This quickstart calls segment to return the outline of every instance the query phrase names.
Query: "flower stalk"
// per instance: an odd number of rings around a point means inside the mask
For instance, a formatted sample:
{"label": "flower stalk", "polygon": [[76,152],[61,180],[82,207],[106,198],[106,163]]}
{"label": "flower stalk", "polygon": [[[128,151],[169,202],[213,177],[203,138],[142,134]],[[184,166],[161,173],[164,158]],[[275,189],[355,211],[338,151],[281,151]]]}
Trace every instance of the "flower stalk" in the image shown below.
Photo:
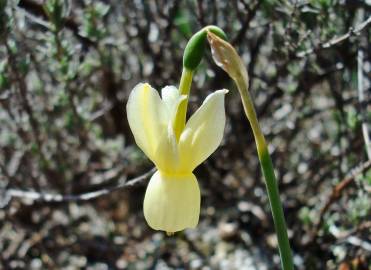
{"label": "flower stalk", "polygon": [[193,35],[187,44],[184,52],[183,59],[183,68],[179,88],[180,95],[185,95],[185,100],[180,103],[174,123],[173,127],[174,129],[175,135],[178,141],[183,130],[185,126],[186,120],[186,115],[191,85],[194,71],[196,70],[201,61],[204,54],[207,37],[207,33],[210,32],[223,39],[226,39],[226,35],[220,28],[216,26],[211,25],[205,27]]}
{"label": "flower stalk", "polygon": [[178,109],[175,121],[174,122],[173,127],[174,131],[177,141],[179,141],[180,136],[185,126],[186,120],[186,115],[188,102],[191,86],[193,75],[193,71],[183,67],[183,69],[179,86],[179,89],[180,95],[186,96],[186,97],[183,102],[180,103]]}
{"label": "flower stalk", "polygon": [[267,144],[263,133],[260,127],[251,97],[248,90],[249,84],[248,75],[241,59],[233,47],[227,42],[223,40],[216,35],[209,31],[206,35],[211,46],[213,58],[217,65],[226,71],[236,84],[243,104],[244,111],[252,128],[257,148],[258,155],[265,180],[265,183],[268,195],[277,236],[279,249],[281,260],[282,269],[287,270],[294,270],[291,250],[287,232],[286,224],[282,206],[280,199],[278,187],[271,158],[269,153]]}

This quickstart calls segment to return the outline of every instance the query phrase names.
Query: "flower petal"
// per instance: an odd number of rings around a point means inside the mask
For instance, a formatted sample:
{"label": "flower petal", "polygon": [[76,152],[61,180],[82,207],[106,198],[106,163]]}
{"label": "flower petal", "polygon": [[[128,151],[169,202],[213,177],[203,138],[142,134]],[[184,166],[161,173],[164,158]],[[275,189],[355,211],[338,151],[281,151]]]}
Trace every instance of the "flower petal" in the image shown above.
{"label": "flower petal", "polygon": [[224,89],[225,90],[219,90],[209,95],[205,100],[200,108],[192,115],[187,124],[180,137],[179,144],[179,154],[182,160],[182,167],[181,171],[192,171],[209,156],[214,152],[221,142],[223,136],[225,123],[225,117],[224,100],[225,94],[229,91]]}
{"label": "flower petal", "polygon": [[176,172],[179,166],[179,153],[176,139],[174,131],[170,121],[167,128],[167,132],[161,137],[157,148],[154,154],[154,162],[157,168],[162,171],[170,174]]}
{"label": "flower petal", "polygon": [[152,177],[147,188],[144,200],[144,215],[146,220],[150,227],[156,230],[162,230],[168,232],[175,232],[183,230],[186,228],[193,228],[197,226],[199,218],[200,208],[200,192],[197,180],[193,174],[182,176],[173,177],[160,173],[158,170]]}
{"label": "flower petal", "polygon": [[176,108],[179,102],[180,97],[181,97],[179,92],[177,88],[174,86],[168,85],[170,86],[165,86],[161,91],[161,96],[163,101],[166,105],[170,113],[176,110]]}
{"label": "flower petal", "polygon": [[179,90],[174,86],[168,85],[170,86],[165,86],[161,91],[162,100],[166,105],[168,111],[169,117],[170,120],[173,121],[179,107],[182,102],[186,101],[187,97],[186,95],[180,95]]}
{"label": "flower petal", "polygon": [[160,140],[167,132],[166,128],[169,120],[166,107],[159,95],[157,91],[148,84],[144,84],[140,83],[134,88],[130,94],[127,105],[127,115],[129,124],[134,136],[136,143],[149,158],[154,162],[154,156]]}

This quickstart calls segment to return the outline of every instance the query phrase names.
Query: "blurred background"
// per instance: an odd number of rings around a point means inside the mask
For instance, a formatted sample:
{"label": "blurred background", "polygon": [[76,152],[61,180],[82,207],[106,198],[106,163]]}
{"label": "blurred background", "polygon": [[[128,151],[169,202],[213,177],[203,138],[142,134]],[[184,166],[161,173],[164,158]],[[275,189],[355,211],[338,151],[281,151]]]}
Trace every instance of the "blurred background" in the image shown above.
{"label": "blurred background", "polygon": [[[204,26],[211,24],[221,27],[243,58],[250,76],[251,92],[263,130],[269,142],[279,184],[297,269],[371,269],[371,217],[370,106],[370,1],[352,0],[299,0],[295,1],[255,0],[224,1],[212,0],[145,1],[33,0],[0,0],[0,269],[279,269],[279,259],[272,220],[252,134],[243,112],[238,93],[228,76],[214,64],[208,52],[197,71],[192,88],[189,111],[194,112],[210,92],[222,88],[230,89],[226,102],[227,123],[223,142],[216,152],[196,170],[202,192],[202,207],[199,227],[168,237],[147,227],[142,212],[142,203],[148,178],[146,174],[153,166],[135,144],[127,122],[125,105],[131,89],[139,82],[148,82],[158,90],[167,85],[178,85],[182,67],[182,53],[190,36]],[[142,179],[131,185],[125,184],[132,179],[144,175]]]}

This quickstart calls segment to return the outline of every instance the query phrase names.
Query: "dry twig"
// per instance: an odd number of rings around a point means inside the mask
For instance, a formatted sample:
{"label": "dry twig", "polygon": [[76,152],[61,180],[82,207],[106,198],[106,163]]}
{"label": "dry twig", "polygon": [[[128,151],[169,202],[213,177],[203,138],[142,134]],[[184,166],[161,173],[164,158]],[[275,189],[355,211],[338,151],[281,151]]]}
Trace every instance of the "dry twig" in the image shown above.
{"label": "dry twig", "polygon": [[18,198],[22,200],[40,201],[54,203],[58,202],[85,201],[94,199],[111,193],[114,191],[119,190],[125,188],[134,186],[145,180],[149,177],[155,172],[155,168],[154,168],[140,176],[134,178],[128,181],[120,182],[115,186],[102,189],[90,192],[79,194],[59,194],[47,193],[32,191],[28,191],[16,189],[10,189],[6,190],[4,195],[3,200],[0,204],[0,208],[6,207],[12,198]]}
{"label": "dry twig", "polygon": [[331,194],[328,198],[328,199],[320,211],[319,218],[317,223],[312,237],[315,238],[322,225],[324,218],[325,214],[333,203],[334,203],[341,197],[342,193],[349,185],[353,183],[356,177],[371,168],[371,160],[367,160],[369,161],[363,163],[359,166],[351,170],[351,171],[347,177],[346,177],[336,185],[333,189]]}
{"label": "dry twig", "polygon": [[[357,70],[357,75],[358,87],[357,85],[358,97],[359,103],[362,105],[365,101],[364,86],[363,79],[364,81],[363,74],[363,51],[359,48],[357,55],[357,66],[358,72]],[[371,147],[370,138],[366,121],[364,121],[364,117],[361,117],[362,125],[362,131],[366,149],[366,152],[369,160],[371,160]]]}
{"label": "dry twig", "polygon": [[300,52],[296,53],[296,57],[301,58],[302,58],[311,54],[315,52],[317,52],[323,49],[327,49],[349,38],[349,37],[357,35],[368,26],[371,22],[371,15],[368,19],[353,28],[353,27],[349,29],[347,33],[341,36],[333,38],[327,42],[323,43],[322,42],[313,48]]}

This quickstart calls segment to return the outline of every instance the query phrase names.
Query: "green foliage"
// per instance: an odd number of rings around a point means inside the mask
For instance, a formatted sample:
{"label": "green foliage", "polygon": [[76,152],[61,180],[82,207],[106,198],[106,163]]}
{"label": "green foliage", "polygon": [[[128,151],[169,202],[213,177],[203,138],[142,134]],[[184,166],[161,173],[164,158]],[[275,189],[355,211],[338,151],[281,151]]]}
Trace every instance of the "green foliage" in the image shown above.
{"label": "green foliage", "polygon": [[175,16],[174,22],[177,27],[182,34],[187,37],[191,37],[192,35],[192,29],[189,18],[189,14],[183,10],[178,10]]}
{"label": "green foliage", "polygon": [[365,177],[363,178],[363,182],[364,181],[366,185],[371,186],[371,169],[370,169],[365,173]]}
{"label": "green foliage", "polygon": [[312,1],[308,1],[315,7],[321,9],[327,9],[331,7],[331,6],[335,4],[332,2],[336,2],[333,0],[310,0]]}
{"label": "green foliage", "polygon": [[106,36],[107,34],[106,30],[103,24],[102,23],[102,19],[109,11],[110,7],[101,2],[96,2],[87,6],[83,17],[83,26],[82,31],[83,35],[92,39],[93,40],[99,40]]}
{"label": "green foliage", "polygon": [[279,0],[263,0],[261,1],[262,5],[262,10],[264,13],[264,15],[268,17],[273,16],[275,7],[277,7],[277,5],[279,2]]}
{"label": "green foliage", "polygon": [[9,80],[7,76],[6,69],[8,63],[5,58],[4,60],[0,61],[0,89],[4,89],[8,87],[9,87]]}
{"label": "green foliage", "polygon": [[355,130],[359,126],[360,122],[359,115],[355,109],[356,108],[349,108],[349,109],[346,113],[347,117],[347,121],[346,123],[350,129]]}
{"label": "green foliage", "polygon": [[359,224],[361,221],[370,216],[371,212],[371,207],[370,200],[371,202],[371,197],[369,193],[361,190],[359,190],[356,195],[353,199],[349,200],[348,205],[348,207],[347,216],[351,223],[355,225]]}
{"label": "green foliage", "polygon": [[302,223],[307,226],[312,226],[314,223],[316,218],[316,214],[313,210],[308,207],[302,207],[299,212],[299,217]]}
{"label": "green foliage", "polygon": [[62,28],[64,23],[64,8],[63,1],[61,0],[47,0],[45,4],[43,6],[45,12],[52,23],[54,28],[54,32],[58,33]]}

